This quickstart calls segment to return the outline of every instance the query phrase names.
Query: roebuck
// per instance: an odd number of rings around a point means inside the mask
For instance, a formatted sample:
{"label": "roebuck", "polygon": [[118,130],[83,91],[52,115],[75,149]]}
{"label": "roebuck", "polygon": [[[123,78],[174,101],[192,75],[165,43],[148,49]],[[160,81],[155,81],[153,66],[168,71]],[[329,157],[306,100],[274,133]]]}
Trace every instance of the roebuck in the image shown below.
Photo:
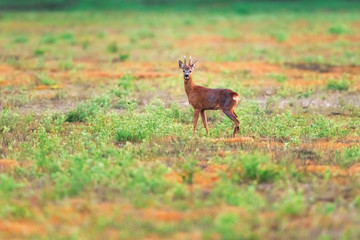
{"label": "roebuck", "polygon": [[179,66],[183,71],[185,89],[189,102],[193,106],[194,110],[193,129],[193,135],[195,132],[199,116],[201,114],[202,121],[208,135],[209,134],[206,115],[205,110],[222,110],[235,124],[233,135],[234,138],[236,134],[239,130],[239,121],[237,116],[234,110],[240,98],[237,93],[229,89],[213,89],[200,86],[196,85],[193,81],[192,76],[192,72],[195,68],[197,61],[193,62],[190,55],[189,61],[189,65],[186,65],[186,57],[184,57],[184,63],[179,59]]}

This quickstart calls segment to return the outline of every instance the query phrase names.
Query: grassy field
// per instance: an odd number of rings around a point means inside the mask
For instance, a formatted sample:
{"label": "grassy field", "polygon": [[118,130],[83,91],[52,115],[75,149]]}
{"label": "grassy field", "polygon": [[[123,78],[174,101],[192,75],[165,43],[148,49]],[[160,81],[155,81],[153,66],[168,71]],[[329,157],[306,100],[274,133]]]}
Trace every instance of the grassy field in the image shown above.
{"label": "grassy field", "polygon": [[[272,5],[267,12],[237,4],[218,10],[185,9],[168,11],[155,10],[103,11],[0,12],[0,239],[284,239],[360,239],[360,9],[354,1],[345,10],[317,9],[313,11],[283,10]],[[209,137],[199,120],[197,132],[192,136],[192,108],[188,103],[183,84],[182,73],[176,62],[185,55],[200,60],[192,76],[196,84],[214,88],[230,88],[239,93],[242,99],[236,110],[240,123],[240,136],[231,138],[234,123],[219,111],[208,111]]]}

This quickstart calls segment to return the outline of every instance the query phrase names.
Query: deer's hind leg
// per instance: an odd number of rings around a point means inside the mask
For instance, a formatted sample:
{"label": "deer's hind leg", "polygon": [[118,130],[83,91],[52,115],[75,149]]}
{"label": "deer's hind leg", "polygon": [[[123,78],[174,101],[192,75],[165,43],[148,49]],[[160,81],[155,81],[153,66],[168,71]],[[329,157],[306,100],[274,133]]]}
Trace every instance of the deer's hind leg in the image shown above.
{"label": "deer's hind leg", "polygon": [[206,130],[206,133],[209,134],[208,128],[206,115],[205,110],[201,110],[201,116],[203,124]]}
{"label": "deer's hind leg", "polygon": [[224,112],[235,124],[234,132],[233,133],[233,137],[235,137],[235,135],[238,131],[239,133],[239,125],[240,123],[236,116],[236,115],[233,111],[225,110]]}
{"label": "deer's hind leg", "polygon": [[[236,118],[239,123],[240,123],[237,115],[234,110],[232,112]],[[240,125],[236,126],[236,132],[240,133],[238,132],[240,132],[239,126]]]}

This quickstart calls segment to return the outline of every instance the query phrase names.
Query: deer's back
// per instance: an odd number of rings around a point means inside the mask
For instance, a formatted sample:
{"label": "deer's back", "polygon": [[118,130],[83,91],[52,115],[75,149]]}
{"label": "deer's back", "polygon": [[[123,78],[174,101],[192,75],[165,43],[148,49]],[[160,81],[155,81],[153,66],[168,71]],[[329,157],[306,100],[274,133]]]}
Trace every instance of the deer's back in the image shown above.
{"label": "deer's back", "polygon": [[[189,94],[188,96],[190,104],[196,109],[210,110],[225,109],[229,108],[230,106],[234,104],[234,97],[238,97],[237,93],[229,89],[216,89],[208,88],[200,86],[196,86]],[[235,104],[237,104],[237,100]]]}

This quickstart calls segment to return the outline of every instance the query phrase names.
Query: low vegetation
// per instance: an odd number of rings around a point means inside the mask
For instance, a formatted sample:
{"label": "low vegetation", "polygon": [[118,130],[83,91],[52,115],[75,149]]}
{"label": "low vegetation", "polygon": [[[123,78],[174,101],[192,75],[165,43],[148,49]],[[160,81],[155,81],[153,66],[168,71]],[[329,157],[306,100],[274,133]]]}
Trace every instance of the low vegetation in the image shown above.
{"label": "low vegetation", "polygon": [[[279,3],[264,3],[263,8],[241,2],[223,6],[216,13],[208,9],[194,13],[173,10],[172,17],[158,9],[139,11],[141,4],[131,11],[95,12],[80,11],[15,13],[2,13],[2,32],[0,42],[3,47],[0,58],[0,231],[1,239],[248,239],[358,239],[360,235],[358,212],[360,208],[359,178],[360,174],[359,65],[358,31],[359,13],[353,2],[343,11],[334,10],[338,5],[332,2],[327,11],[317,10],[319,3],[313,3],[314,12],[306,6],[284,4],[282,10],[275,10]],[[211,88],[230,88],[239,93],[241,100],[236,110],[240,123],[240,137],[231,138],[234,123],[219,111],[208,111],[209,136],[199,121],[196,133],[192,135],[193,111],[186,98],[181,73],[177,65],[178,58],[189,53],[200,62],[193,76],[196,83]],[[85,6],[91,6],[92,1],[87,1]]]}

